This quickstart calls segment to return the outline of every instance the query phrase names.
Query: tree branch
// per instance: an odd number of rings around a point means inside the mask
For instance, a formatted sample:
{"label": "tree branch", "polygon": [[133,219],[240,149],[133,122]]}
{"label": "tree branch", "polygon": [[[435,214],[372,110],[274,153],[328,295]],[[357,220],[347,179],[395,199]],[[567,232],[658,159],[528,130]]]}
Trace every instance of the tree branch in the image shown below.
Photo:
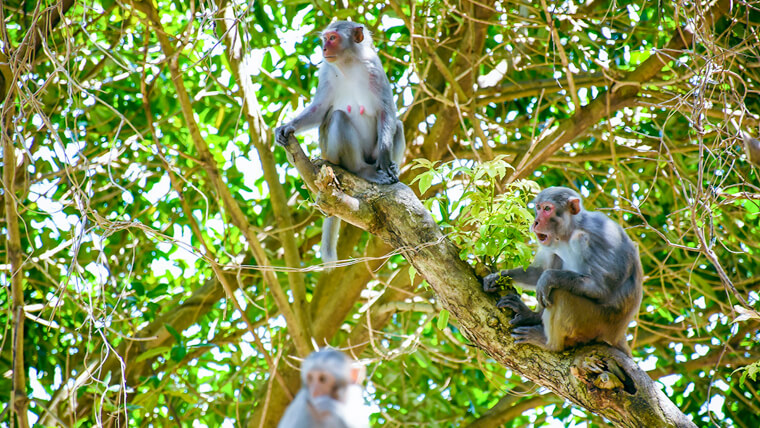
{"label": "tree branch", "polygon": [[[476,93],[476,106],[482,107],[492,103],[496,104],[521,98],[534,96],[538,96],[543,91],[545,95],[555,93],[569,89],[561,85],[558,79],[551,78],[503,84],[503,85],[480,89]],[[580,88],[598,86],[607,86],[612,82],[600,72],[586,75],[575,77],[574,82],[576,88]]]}
{"label": "tree branch", "polygon": [[523,414],[526,411],[540,406],[544,406],[554,402],[559,402],[560,400],[551,394],[537,395],[523,400],[519,400],[525,393],[517,393],[509,391],[501,400],[482,416],[466,427],[469,428],[485,428],[499,426],[508,422]]}
{"label": "tree branch", "polygon": [[[671,58],[678,56],[681,50],[691,45],[695,36],[687,28],[680,28],[664,48],[654,53],[635,70],[626,75],[620,82],[616,82],[607,92],[601,94],[585,107],[579,109],[574,116],[564,120],[551,132],[546,135],[536,144],[537,150],[524,162],[517,162],[521,167],[514,171],[508,181],[512,182],[526,177],[542,164],[565,144],[573,141],[581,136],[587,129],[614,112],[633,105],[642,85],[656,76],[663,67],[667,65]],[[720,17],[728,11],[731,4],[731,0],[719,0],[707,14],[701,25],[710,26]]]}
{"label": "tree branch", "polygon": [[509,313],[496,308],[494,299],[483,292],[479,280],[470,266],[459,258],[459,250],[446,237],[411,189],[402,183],[385,186],[375,185],[323,161],[317,161],[320,177],[330,177],[330,181],[320,180],[310,182],[306,177],[315,170],[311,163],[305,165],[306,156],[293,136],[284,147],[294,159],[301,159],[295,167],[305,168],[307,187],[318,189],[315,200],[322,210],[375,234],[402,253],[437,293],[440,305],[449,311],[458,322],[464,335],[493,359],[538,384],[547,387],[559,395],[621,426],[632,427],[650,426],[667,427],[688,427],[695,426],[655,385],[649,376],[622,352],[604,345],[594,345],[574,348],[561,353],[549,352],[530,345],[516,345],[510,335]]}
{"label": "tree branch", "polygon": [[[10,283],[10,314],[12,338],[11,348],[12,352],[11,366],[12,378],[9,407],[11,411],[9,419],[12,425],[16,422],[20,428],[29,427],[28,414],[29,399],[26,388],[26,370],[24,360],[24,332],[25,316],[23,260],[19,224],[18,201],[15,186],[17,167],[23,167],[23,163],[19,165],[14,142],[13,131],[15,127],[14,116],[17,111],[15,103],[5,101],[0,110],[0,140],[3,152],[2,196],[5,210],[5,234],[8,272],[5,281]],[[15,96],[16,88],[12,85],[8,85],[7,101]],[[17,57],[12,61],[15,69],[22,63]]]}
{"label": "tree branch", "polygon": [[[241,34],[238,28],[232,8],[227,0],[218,0],[218,8],[224,11],[225,18],[219,21],[220,39],[226,34],[226,40],[229,47],[225,50],[229,65],[229,69],[238,84],[240,97],[245,101],[242,106],[244,115],[249,126],[250,138],[258,153],[264,177],[268,187],[273,210],[278,228],[277,237],[281,241],[286,265],[297,269],[301,267],[301,260],[295,236],[292,232],[293,220],[287,201],[285,190],[279,179],[271,146],[271,133],[265,125],[249,72],[243,65],[243,54]],[[302,306],[300,310],[304,312],[304,327],[308,328],[311,318],[305,303],[306,288],[303,273],[294,270],[288,272],[288,279],[290,287],[295,298]]]}

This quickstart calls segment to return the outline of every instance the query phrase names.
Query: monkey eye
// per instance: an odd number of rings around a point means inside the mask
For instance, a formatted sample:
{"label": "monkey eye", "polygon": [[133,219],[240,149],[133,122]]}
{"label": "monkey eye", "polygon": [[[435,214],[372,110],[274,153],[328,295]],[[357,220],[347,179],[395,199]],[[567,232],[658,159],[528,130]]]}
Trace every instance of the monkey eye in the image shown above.
{"label": "monkey eye", "polygon": [[336,38],[337,37],[333,34],[329,36],[328,39],[330,41],[334,41]]}

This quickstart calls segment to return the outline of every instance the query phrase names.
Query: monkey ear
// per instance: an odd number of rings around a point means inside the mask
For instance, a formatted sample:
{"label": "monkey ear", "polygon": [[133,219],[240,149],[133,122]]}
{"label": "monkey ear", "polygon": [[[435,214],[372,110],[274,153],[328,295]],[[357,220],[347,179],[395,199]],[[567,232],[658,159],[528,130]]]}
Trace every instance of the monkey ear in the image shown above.
{"label": "monkey ear", "polygon": [[365,366],[359,363],[355,363],[351,365],[349,377],[351,383],[356,384],[361,383],[364,379],[366,372]]}
{"label": "monkey ear", "polygon": [[579,198],[570,198],[568,201],[568,208],[571,214],[573,215],[577,215],[581,210],[581,202]]}
{"label": "monkey ear", "polygon": [[361,43],[364,39],[364,32],[363,34],[364,27],[362,26],[358,26],[360,27],[355,27],[353,31],[353,38],[355,43]]}

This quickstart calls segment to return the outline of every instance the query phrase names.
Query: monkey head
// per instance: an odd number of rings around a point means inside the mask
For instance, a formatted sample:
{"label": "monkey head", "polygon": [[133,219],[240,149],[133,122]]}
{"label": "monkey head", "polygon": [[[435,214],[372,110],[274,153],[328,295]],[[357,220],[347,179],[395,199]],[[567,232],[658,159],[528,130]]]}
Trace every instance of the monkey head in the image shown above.
{"label": "monkey head", "polygon": [[353,50],[364,42],[365,38],[369,39],[368,34],[363,25],[351,22],[343,21],[336,21],[328,26],[321,34],[322,40],[323,57],[331,64],[347,56],[341,54],[346,50]]}
{"label": "monkey head", "polygon": [[546,246],[552,246],[557,241],[567,242],[574,228],[574,216],[580,213],[583,209],[580,196],[572,190],[564,187],[550,187],[539,193],[534,201],[536,216],[531,228],[540,244]]}
{"label": "monkey head", "polygon": [[302,384],[308,391],[310,398],[316,398],[322,396],[329,396],[336,400],[343,401],[342,393],[348,385],[358,383],[361,379],[363,366],[356,366],[350,358],[341,352],[333,349],[324,349],[311,353],[304,361],[302,367]]}

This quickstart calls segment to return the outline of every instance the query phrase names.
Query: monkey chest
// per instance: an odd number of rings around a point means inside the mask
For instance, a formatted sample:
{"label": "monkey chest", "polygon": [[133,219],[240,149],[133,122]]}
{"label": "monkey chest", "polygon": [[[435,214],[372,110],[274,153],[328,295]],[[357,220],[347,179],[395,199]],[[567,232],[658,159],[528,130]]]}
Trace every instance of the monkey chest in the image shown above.
{"label": "monkey chest", "polygon": [[361,119],[376,118],[379,107],[379,98],[374,95],[371,90],[368,79],[358,79],[355,81],[348,80],[337,90],[334,98],[333,109],[345,111],[353,118],[358,120]]}
{"label": "monkey chest", "polygon": [[562,260],[562,269],[579,273],[585,273],[584,270],[586,263],[579,251],[571,245],[567,243],[558,243],[554,249],[554,254]]}

